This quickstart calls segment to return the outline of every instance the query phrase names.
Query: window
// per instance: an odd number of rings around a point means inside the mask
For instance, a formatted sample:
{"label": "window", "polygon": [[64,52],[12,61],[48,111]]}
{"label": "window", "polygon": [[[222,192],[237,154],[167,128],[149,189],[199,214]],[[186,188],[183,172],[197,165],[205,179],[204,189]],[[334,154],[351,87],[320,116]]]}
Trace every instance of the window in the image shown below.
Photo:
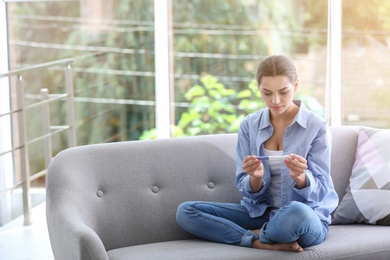
{"label": "window", "polygon": [[[257,65],[261,59],[271,54],[284,54],[290,56],[296,64],[301,85],[296,98],[302,100],[308,108],[325,117],[329,25],[328,13],[331,0],[283,0],[273,1],[237,0],[151,0],[107,1],[101,0],[6,1],[7,13],[9,62],[11,70],[63,59],[73,59],[71,64],[74,88],[74,105],[78,145],[129,140],[157,138],[156,119],[163,120],[164,126],[170,126],[171,136],[180,136],[236,132],[241,121],[246,114],[256,111],[264,106],[254,81]],[[389,66],[390,3],[383,0],[372,0],[368,6],[365,0],[343,0],[342,5],[342,38],[341,59],[341,123],[345,125],[367,125],[375,127],[390,127],[390,79],[386,72]],[[41,108],[33,105],[40,101],[40,88],[48,88],[49,94],[62,93],[65,88],[64,67],[54,66],[41,73],[27,73],[23,76],[26,94],[26,104],[31,107],[27,113],[27,138],[31,141],[43,134]],[[37,141],[29,147],[31,175],[45,169],[43,141]],[[63,124],[66,117],[66,102],[61,100],[50,104],[50,120],[53,126]],[[67,147],[67,134],[59,134],[52,137],[53,155]],[[16,84],[14,78],[10,83],[10,90],[0,90],[10,96],[12,109],[16,109]],[[12,185],[22,181],[20,172],[17,167],[12,175]],[[169,108],[169,117],[157,105],[162,97]],[[44,177],[33,180],[32,187],[44,187]],[[1,155],[0,170],[5,169],[3,161],[5,157]],[[16,166],[19,155],[16,151],[13,155]],[[13,135],[13,145],[18,144],[18,137]],[[13,129],[17,130],[16,118],[13,118]],[[8,173],[0,172],[1,178]]]}
{"label": "window", "polygon": [[343,16],[342,75],[342,123],[346,125],[365,125],[375,127],[386,128],[390,128],[390,76],[388,72],[390,68],[390,1],[371,0],[369,5],[366,0],[343,0]]}
{"label": "window", "polygon": [[292,57],[297,66],[301,87],[298,98],[302,99],[310,109],[324,117],[327,45],[327,1],[300,1],[294,0],[272,1],[198,1],[172,0],[172,64],[174,81],[174,122],[178,127],[176,135],[189,135],[236,132],[243,116],[264,106],[258,93],[254,78],[259,61],[270,54],[284,54]]}
{"label": "window", "polygon": [[[86,1],[39,1],[11,2],[7,3],[8,19],[10,70],[27,67],[68,58],[74,59],[72,64],[77,141],[77,145],[138,139],[144,130],[155,127],[154,50],[154,6],[152,0],[112,1],[84,0]],[[34,178],[35,175],[45,169],[44,142],[37,139],[43,134],[41,106],[34,106],[40,102],[40,89],[47,88],[50,94],[64,93],[65,87],[64,67],[54,66],[44,71],[23,73],[23,80],[26,94],[25,101],[27,107],[26,114],[29,165],[32,182],[31,197],[32,205],[42,202],[44,198],[41,193],[45,183],[45,177]],[[67,115],[66,102],[61,101],[50,103],[50,119],[52,126],[63,125]],[[22,213],[19,185],[8,198],[13,202],[6,209],[13,219]],[[53,135],[52,142],[53,155],[68,147],[67,137],[65,133]],[[18,166],[12,176],[12,184],[0,190],[8,189],[25,181]],[[12,110],[16,110],[16,80],[12,77],[10,91]],[[17,150],[13,154],[16,167],[20,159],[20,155]],[[18,135],[13,135],[14,147],[19,145]],[[16,114],[13,123],[14,134],[18,128]],[[8,168],[8,172],[1,175],[8,175],[12,170]]]}

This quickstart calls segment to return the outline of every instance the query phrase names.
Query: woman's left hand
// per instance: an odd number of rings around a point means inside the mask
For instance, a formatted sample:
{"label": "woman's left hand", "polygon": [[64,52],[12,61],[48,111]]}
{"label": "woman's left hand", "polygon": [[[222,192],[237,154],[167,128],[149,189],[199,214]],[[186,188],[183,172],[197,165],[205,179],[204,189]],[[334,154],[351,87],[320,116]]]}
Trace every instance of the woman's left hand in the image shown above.
{"label": "woman's left hand", "polygon": [[290,171],[290,175],[294,180],[299,188],[301,189],[305,187],[306,187],[306,176],[305,172],[307,169],[307,160],[301,156],[295,154],[291,154],[290,157],[285,159],[284,162],[289,169]]}

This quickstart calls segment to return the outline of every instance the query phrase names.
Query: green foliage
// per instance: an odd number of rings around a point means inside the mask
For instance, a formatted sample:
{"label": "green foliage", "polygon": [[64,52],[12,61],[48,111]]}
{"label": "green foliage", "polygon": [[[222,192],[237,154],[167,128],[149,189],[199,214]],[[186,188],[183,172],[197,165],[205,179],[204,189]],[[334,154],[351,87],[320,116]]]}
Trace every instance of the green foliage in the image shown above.
{"label": "green foliage", "polygon": [[[386,0],[372,0],[368,2],[367,0],[342,0],[342,16],[343,21],[342,25],[343,33],[343,45],[354,44],[358,43],[364,46],[369,46],[373,43],[373,39],[380,42],[384,45],[388,45],[388,32],[390,29],[390,1]],[[374,49],[378,46],[374,45]]]}
{"label": "green foliage", "polygon": [[[237,132],[240,124],[243,119],[248,113],[252,113],[265,106],[262,100],[255,81],[251,81],[249,85],[246,89],[239,91],[226,87],[218,81],[216,77],[209,75],[205,75],[200,80],[199,84],[195,85],[184,94],[189,104],[188,110],[182,113],[177,125],[172,127],[172,136],[176,137],[183,136],[188,136],[223,133],[232,133]],[[157,137],[155,128],[144,132],[139,139],[153,139]]]}
{"label": "green foliage", "polygon": [[367,0],[342,0],[343,14],[343,30],[348,31],[345,33],[350,33],[350,30],[361,31],[367,34],[371,34],[374,32],[386,31],[390,29],[390,1],[386,0],[371,0],[368,5]]}

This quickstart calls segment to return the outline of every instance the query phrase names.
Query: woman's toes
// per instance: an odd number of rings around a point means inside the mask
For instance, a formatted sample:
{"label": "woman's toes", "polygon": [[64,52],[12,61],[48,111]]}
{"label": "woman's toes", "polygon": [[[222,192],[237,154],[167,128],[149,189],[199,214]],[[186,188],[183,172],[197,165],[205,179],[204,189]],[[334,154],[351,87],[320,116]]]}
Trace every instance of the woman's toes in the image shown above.
{"label": "woman's toes", "polygon": [[303,249],[297,242],[293,242],[291,246],[291,251],[293,251],[302,252],[303,250]]}

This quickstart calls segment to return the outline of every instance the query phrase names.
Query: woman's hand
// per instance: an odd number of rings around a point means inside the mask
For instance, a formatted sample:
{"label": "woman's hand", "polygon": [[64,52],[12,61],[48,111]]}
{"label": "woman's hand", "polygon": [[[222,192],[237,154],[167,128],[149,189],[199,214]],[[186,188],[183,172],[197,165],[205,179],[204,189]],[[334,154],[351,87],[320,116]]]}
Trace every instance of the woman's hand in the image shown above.
{"label": "woman's hand", "polygon": [[256,192],[260,191],[262,187],[262,183],[264,172],[264,168],[261,160],[257,159],[255,155],[249,155],[251,156],[246,156],[243,161],[243,165],[242,167],[243,171],[249,175],[250,175],[250,185],[252,189],[252,192]]}
{"label": "woman's hand", "polygon": [[306,187],[306,176],[305,172],[307,169],[307,160],[300,156],[295,154],[291,154],[290,157],[285,159],[284,162],[289,169],[290,171],[290,175],[294,180],[298,188],[301,189]]}

